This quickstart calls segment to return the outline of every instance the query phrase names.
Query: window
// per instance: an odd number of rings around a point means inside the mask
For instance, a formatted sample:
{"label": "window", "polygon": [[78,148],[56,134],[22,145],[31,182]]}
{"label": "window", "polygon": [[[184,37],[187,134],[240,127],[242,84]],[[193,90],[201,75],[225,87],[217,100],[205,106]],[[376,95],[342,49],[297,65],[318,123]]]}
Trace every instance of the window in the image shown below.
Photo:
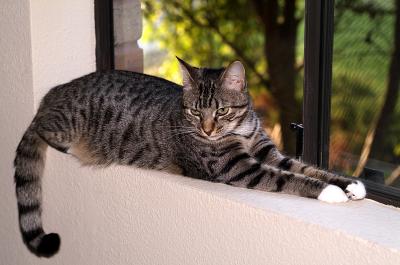
{"label": "window", "polygon": [[165,1],[141,0],[144,19],[144,25],[143,36],[140,41],[145,53],[144,60],[144,72],[152,75],[161,76],[176,82],[181,82],[176,55],[195,66],[210,67],[217,67],[226,66],[235,59],[242,61],[245,65],[248,84],[256,109],[264,122],[264,126],[277,144],[290,154],[295,155],[296,138],[290,127],[291,122],[301,123],[302,117],[302,97],[304,42],[304,1],[223,1],[219,0],[199,1]]}
{"label": "window", "polygon": [[399,146],[400,124],[394,121],[400,118],[400,105],[398,100],[400,63],[400,3],[393,1],[356,1],[338,0],[336,1],[308,1],[306,7],[306,46],[304,119],[305,125],[304,138],[304,159],[310,162],[345,174],[364,178],[369,192],[369,197],[382,202],[400,206],[400,189]]}
{"label": "window", "polygon": [[107,70],[114,69],[114,52],[113,43],[114,39],[113,20],[113,0],[95,0],[95,21],[96,43],[96,67],[98,71],[102,71]]}
{"label": "window", "polygon": [[[351,1],[347,0],[261,1],[220,1],[216,0],[200,1],[111,0],[105,1],[95,0],[98,70],[105,70],[114,68],[141,71],[179,82],[178,65],[173,56],[179,56],[196,66],[209,66],[214,67],[225,65],[235,58],[241,60],[246,66],[249,84],[256,108],[265,122],[265,128],[278,144],[288,153],[294,155],[296,146],[296,135],[290,129],[290,122],[304,123],[303,153],[302,159],[307,162],[345,174],[353,176],[369,131],[384,103],[383,91],[388,87],[390,58],[400,58],[392,49],[397,38],[394,34],[395,17],[398,12],[393,1]],[[396,97],[392,97],[391,121],[385,126],[387,139],[376,134],[377,139],[384,140],[384,146],[392,149],[382,157],[385,167],[378,166],[371,160],[365,160],[361,171],[366,181],[370,198],[396,205],[400,205],[400,192],[398,188],[385,186],[371,180],[374,176],[382,182],[382,171],[386,182],[390,174],[399,174],[400,143],[397,136],[400,124],[393,121],[400,116],[400,106]],[[138,31],[141,15],[144,19],[142,38]],[[140,45],[144,50],[144,57],[137,43],[139,38]],[[391,182],[399,183],[399,179]]]}

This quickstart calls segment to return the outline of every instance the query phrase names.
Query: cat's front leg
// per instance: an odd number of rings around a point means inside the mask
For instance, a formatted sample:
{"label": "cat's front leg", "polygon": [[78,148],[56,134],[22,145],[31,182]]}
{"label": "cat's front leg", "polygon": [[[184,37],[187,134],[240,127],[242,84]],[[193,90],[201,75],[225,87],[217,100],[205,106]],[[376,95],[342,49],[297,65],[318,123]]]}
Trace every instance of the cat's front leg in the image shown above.
{"label": "cat's front leg", "polygon": [[338,186],[343,189],[349,198],[353,200],[357,200],[364,199],[366,195],[366,190],[364,184],[359,180],[354,180],[340,176],[335,174],[303,163],[297,160],[287,157],[283,157],[278,166],[284,167],[289,169],[290,171],[300,173],[305,175],[323,180],[330,184]]}
{"label": "cat's front leg", "polygon": [[347,202],[348,198],[342,189],[334,185],[330,185],[323,181],[303,175],[282,170],[275,167],[259,163],[258,161],[248,154],[240,152],[232,155],[230,159],[221,164],[218,176],[216,181],[234,186],[260,190],[274,192],[280,192],[305,197],[318,199],[322,201],[334,203],[335,202]]}
{"label": "cat's front leg", "polygon": [[261,136],[251,148],[251,152],[254,157],[263,164],[276,167],[280,169],[318,179],[341,188],[351,200],[359,200],[365,198],[366,194],[366,190],[364,184],[358,180],[354,180],[325,171],[299,161],[281,154],[271,140],[266,136]]}

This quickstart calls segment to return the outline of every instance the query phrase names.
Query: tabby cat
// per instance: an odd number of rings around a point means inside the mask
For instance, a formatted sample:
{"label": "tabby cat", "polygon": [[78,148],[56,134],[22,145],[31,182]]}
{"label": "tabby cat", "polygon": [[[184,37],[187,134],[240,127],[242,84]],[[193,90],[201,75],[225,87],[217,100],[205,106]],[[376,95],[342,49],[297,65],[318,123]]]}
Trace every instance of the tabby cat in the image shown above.
{"label": "tabby cat", "polygon": [[254,110],[247,90],[244,66],[237,60],[225,68],[219,69],[195,68],[178,58],[183,76],[183,86],[155,77],[139,73],[123,71],[95,72],[51,89],[43,99],[35,116],[18,146],[14,163],[15,169],[16,197],[18,201],[19,223],[24,243],[37,256],[50,257],[58,251],[61,239],[56,233],[45,234],[41,219],[41,179],[44,167],[47,145],[75,157],[85,165],[102,165],[119,164],[178,173],[189,177],[228,184],[234,186],[273,192],[280,192],[318,199],[327,202],[341,202],[362,199],[367,195],[364,186],[360,181],[355,181],[320,170],[283,155],[264,131]]}

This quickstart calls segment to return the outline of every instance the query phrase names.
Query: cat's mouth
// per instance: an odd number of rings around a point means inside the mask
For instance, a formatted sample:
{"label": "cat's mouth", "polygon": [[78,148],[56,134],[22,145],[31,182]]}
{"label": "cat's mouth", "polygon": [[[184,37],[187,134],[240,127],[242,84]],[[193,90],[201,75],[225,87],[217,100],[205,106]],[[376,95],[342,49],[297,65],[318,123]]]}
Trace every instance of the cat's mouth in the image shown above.
{"label": "cat's mouth", "polygon": [[206,139],[214,141],[219,140],[221,137],[221,135],[217,135],[209,136],[208,135],[203,137],[207,138]]}
{"label": "cat's mouth", "polygon": [[222,138],[224,135],[223,133],[217,130],[210,133],[209,134],[204,132],[205,131],[201,130],[200,129],[199,134],[201,137],[211,141],[216,141]]}

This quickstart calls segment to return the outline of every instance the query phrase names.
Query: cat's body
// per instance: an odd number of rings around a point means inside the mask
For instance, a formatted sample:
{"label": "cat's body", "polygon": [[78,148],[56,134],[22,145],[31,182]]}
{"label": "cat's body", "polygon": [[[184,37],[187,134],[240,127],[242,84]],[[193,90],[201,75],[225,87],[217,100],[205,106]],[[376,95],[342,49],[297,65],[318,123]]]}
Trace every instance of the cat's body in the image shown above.
{"label": "cat's body", "polygon": [[34,119],[19,144],[15,161],[15,178],[21,229],[24,241],[30,250],[38,256],[51,256],[59,249],[60,240],[57,234],[44,234],[41,222],[41,182],[47,145],[77,157],[84,165],[100,165],[121,164],[182,174],[186,176],[242,187],[293,194],[333,202],[343,202],[352,199],[361,199],[366,196],[363,184],[306,165],[282,155],[262,129],[260,122],[252,108],[245,84],[243,66],[237,61],[226,69],[200,69],[192,67],[181,60],[184,83],[184,87],[162,79],[142,74],[122,71],[112,71],[105,73],[93,73],[52,89],[44,98]]}

